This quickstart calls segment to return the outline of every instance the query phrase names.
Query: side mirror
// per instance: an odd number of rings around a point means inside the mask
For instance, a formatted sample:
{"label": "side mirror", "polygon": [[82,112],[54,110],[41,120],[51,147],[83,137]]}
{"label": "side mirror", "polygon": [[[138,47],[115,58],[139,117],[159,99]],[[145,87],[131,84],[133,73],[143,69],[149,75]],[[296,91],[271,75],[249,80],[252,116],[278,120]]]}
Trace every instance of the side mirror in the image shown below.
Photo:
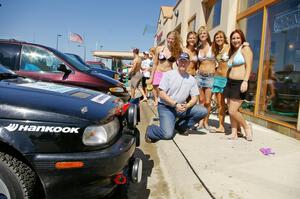
{"label": "side mirror", "polygon": [[65,73],[69,71],[68,70],[67,68],[64,64],[60,64],[57,69],[59,71],[61,71]]}
{"label": "side mirror", "polygon": [[60,71],[64,72],[63,80],[65,80],[72,71],[65,66],[67,65],[61,64],[60,64],[57,69],[59,71]]}

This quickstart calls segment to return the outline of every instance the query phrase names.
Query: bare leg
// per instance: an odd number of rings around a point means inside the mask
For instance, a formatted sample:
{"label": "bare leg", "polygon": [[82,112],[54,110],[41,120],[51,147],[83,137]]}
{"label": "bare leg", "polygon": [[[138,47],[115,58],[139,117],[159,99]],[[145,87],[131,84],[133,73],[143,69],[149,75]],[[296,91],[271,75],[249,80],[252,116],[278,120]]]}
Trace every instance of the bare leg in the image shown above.
{"label": "bare leg", "polygon": [[144,89],[139,87],[138,90],[139,88],[139,90],[143,96],[143,100],[142,101],[148,100],[147,99],[147,97],[144,91]]}
{"label": "bare leg", "polygon": [[223,93],[216,93],[216,97],[217,101],[218,109],[219,127],[215,130],[218,132],[225,132],[224,122],[225,120],[225,102]]}
{"label": "bare leg", "polygon": [[207,110],[208,114],[207,115],[204,119],[204,127],[208,129],[209,127],[208,123],[211,107],[211,99],[212,95],[211,88],[204,88],[205,100],[205,101],[204,105]]}
{"label": "bare leg", "polygon": [[134,99],[135,97],[135,92],[136,88],[131,88],[130,93],[131,91],[131,98]]}
{"label": "bare leg", "polygon": [[154,106],[157,106],[158,104],[158,86],[154,86],[153,84],[153,90],[154,102]]}
{"label": "bare leg", "polygon": [[[204,105],[205,99],[205,94],[203,89],[201,88],[199,88],[199,94],[200,92],[199,99],[199,104]],[[198,126],[199,128],[203,127],[204,119],[203,119],[199,121]]]}
{"label": "bare leg", "polygon": [[247,137],[251,137],[252,135],[252,130],[251,128],[246,122],[242,115],[238,110],[241,105],[243,101],[242,100],[234,99],[230,99],[229,111],[230,117],[234,119],[235,120],[237,124],[236,129],[239,126],[243,128],[245,130],[246,136]]}
{"label": "bare leg", "polygon": [[[236,120],[230,115],[231,131],[231,138],[229,139],[236,139],[238,138],[237,133],[238,124]],[[231,99],[228,99],[228,104],[229,112],[229,114],[232,107],[232,110],[234,105],[231,105]]]}

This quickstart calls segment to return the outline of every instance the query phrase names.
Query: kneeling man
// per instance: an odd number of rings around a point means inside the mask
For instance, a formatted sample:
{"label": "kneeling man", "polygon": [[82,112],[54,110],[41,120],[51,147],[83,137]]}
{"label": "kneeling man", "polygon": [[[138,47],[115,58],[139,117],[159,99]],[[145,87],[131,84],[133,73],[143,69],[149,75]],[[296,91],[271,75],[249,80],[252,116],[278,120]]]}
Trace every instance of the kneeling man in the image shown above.
{"label": "kneeling man", "polygon": [[[189,75],[186,71],[190,61],[189,54],[182,52],[176,62],[178,69],[172,70],[165,73],[160,83],[159,88],[159,96],[158,111],[160,123],[160,126],[154,125],[148,126],[145,136],[145,141],[149,143],[154,142],[161,140],[169,140],[173,138],[175,134],[174,131],[176,125],[176,130],[180,133],[184,133],[191,128],[198,122],[207,115],[207,111],[205,107],[201,105],[196,104],[198,100],[199,92],[196,80],[193,76]],[[191,96],[190,100],[187,102],[188,97]],[[177,117],[178,121],[176,122]]]}

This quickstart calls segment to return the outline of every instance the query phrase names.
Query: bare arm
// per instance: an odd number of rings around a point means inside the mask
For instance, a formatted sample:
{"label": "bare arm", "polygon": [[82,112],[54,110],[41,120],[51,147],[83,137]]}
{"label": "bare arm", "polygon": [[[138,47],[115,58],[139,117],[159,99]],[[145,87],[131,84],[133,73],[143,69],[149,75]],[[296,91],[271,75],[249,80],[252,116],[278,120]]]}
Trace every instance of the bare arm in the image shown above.
{"label": "bare arm", "polygon": [[168,96],[166,92],[160,89],[159,90],[159,97],[168,104],[173,107],[176,103],[175,99],[174,101],[170,96]]}
{"label": "bare arm", "polygon": [[245,66],[246,72],[244,77],[244,81],[248,81],[249,80],[252,69],[253,59],[253,55],[252,51],[249,46],[246,46],[242,49],[242,53],[245,59]]}
{"label": "bare arm", "polygon": [[244,46],[246,47],[242,48],[242,54],[245,60],[245,75],[243,81],[241,85],[240,91],[243,93],[247,91],[248,87],[248,80],[249,80],[252,68],[253,59],[253,55],[252,51],[249,46]]}
{"label": "bare arm", "polygon": [[151,83],[153,80],[154,74],[157,68],[158,62],[158,55],[160,51],[160,50],[159,46],[156,50],[155,54],[153,58],[153,65],[150,80],[151,78]]}
{"label": "bare arm", "polygon": [[199,98],[198,94],[197,96],[192,96],[190,101],[186,104],[186,109],[193,107],[197,102]]}

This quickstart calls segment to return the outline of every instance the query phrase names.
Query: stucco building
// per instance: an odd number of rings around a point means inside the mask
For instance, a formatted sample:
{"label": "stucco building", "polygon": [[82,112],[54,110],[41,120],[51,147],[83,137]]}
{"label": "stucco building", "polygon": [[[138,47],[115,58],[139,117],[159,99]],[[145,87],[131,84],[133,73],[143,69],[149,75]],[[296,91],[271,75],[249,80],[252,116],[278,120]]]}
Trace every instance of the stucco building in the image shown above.
{"label": "stucco building", "polygon": [[234,29],[239,28],[243,30],[254,54],[252,70],[251,76],[249,82],[249,91],[246,100],[242,106],[242,111],[249,120],[295,138],[300,139],[299,101],[300,97],[300,0],[178,0],[174,6],[162,6],[160,9],[160,14],[157,21],[157,31],[155,36],[154,45],[160,45],[164,43],[168,32],[176,29],[180,34],[184,45],[188,31],[197,31],[201,25],[206,25],[212,38],[216,31],[222,30],[229,36]]}

